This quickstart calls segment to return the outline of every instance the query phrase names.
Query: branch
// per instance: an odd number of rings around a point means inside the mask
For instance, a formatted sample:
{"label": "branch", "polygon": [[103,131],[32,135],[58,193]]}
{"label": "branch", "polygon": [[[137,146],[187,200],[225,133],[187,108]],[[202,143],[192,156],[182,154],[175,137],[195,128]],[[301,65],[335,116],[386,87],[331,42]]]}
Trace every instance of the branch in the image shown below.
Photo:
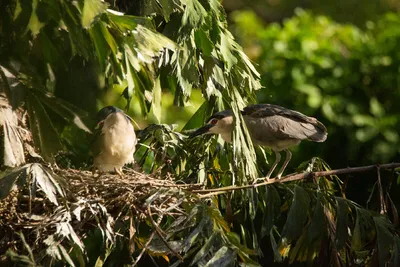
{"label": "branch", "polygon": [[229,191],[252,188],[256,188],[262,186],[275,183],[283,183],[293,181],[301,180],[309,178],[316,178],[324,176],[337,175],[343,174],[363,172],[379,169],[392,169],[400,167],[400,163],[388,163],[390,164],[375,165],[371,165],[367,166],[347,168],[325,171],[311,172],[307,172],[289,175],[286,176],[279,179],[276,178],[267,180],[264,182],[251,185],[237,186],[230,186],[212,189],[192,190],[193,193],[204,194],[199,197],[204,198],[225,193]]}
{"label": "branch", "polygon": [[163,242],[172,253],[176,255],[175,256],[183,262],[183,259],[181,255],[172,248],[168,242],[164,237],[162,231],[153,219],[152,216],[150,205],[149,204],[147,208],[148,216],[148,217],[150,220],[157,233]]}

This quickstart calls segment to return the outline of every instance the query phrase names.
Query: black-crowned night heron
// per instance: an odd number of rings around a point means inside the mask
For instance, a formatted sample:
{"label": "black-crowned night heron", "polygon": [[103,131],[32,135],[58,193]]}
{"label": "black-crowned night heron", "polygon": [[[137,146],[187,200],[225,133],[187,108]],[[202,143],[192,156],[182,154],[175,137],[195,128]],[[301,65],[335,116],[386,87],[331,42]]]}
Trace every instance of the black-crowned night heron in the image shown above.
{"label": "black-crowned night heron", "polygon": [[112,106],[107,106],[99,111],[97,117],[98,123],[96,128],[98,129],[92,146],[92,150],[94,157],[93,166],[101,172],[115,171],[122,176],[122,168],[125,164],[134,162],[133,154],[134,154],[137,141],[134,129],[132,123],[132,119],[121,110]]}
{"label": "black-crowned night heron", "polygon": [[[298,144],[303,140],[308,140],[316,142],[322,142],[326,140],[327,136],[327,131],[324,125],[316,119],[305,115],[299,112],[281,107],[276,105],[268,104],[258,104],[248,106],[241,112],[252,140],[253,144],[269,147],[275,152],[276,158],[269,171],[266,177],[268,180],[281,159],[280,151],[286,150],[286,158],[276,177],[280,178],[291,158],[292,154],[287,148]],[[232,142],[232,134],[234,127],[234,122],[233,113],[230,109],[214,114],[208,121],[208,123],[191,134],[191,137],[203,134],[220,134],[223,139],[227,142]]]}

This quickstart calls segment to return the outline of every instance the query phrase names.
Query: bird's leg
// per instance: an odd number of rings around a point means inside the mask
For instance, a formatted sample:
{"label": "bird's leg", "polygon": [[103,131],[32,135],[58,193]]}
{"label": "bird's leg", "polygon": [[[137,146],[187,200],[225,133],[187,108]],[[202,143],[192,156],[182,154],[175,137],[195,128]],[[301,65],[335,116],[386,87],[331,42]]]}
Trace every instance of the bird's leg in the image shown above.
{"label": "bird's leg", "polygon": [[115,172],[122,178],[124,178],[124,173],[123,175],[122,167],[116,168],[118,167],[114,167]]}
{"label": "bird's leg", "polygon": [[257,183],[257,181],[262,180],[269,180],[270,177],[273,172],[280,161],[281,160],[281,156],[279,152],[278,151],[274,151],[276,156],[275,160],[267,174],[264,178],[258,178],[253,181],[253,184]]}
{"label": "bird's leg", "polygon": [[268,179],[270,178],[273,172],[280,161],[281,159],[281,155],[278,151],[274,151],[276,156],[275,160],[273,164],[270,169],[265,178]]}
{"label": "bird's leg", "polygon": [[277,178],[280,179],[291,158],[292,157],[292,153],[287,149],[285,150],[286,152],[286,158],[280,170],[277,175]]}
{"label": "bird's leg", "polygon": [[[92,169],[92,176],[96,179],[97,179],[104,174],[104,172],[99,170],[100,169],[98,169],[94,167]],[[96,175],[97,173],[97,177]]]}

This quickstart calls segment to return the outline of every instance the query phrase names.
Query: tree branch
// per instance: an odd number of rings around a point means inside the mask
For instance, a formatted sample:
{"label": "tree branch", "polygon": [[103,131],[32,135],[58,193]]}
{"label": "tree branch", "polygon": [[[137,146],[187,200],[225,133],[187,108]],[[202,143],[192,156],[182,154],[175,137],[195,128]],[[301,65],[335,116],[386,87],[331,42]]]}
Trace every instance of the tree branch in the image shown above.
{"label": "tree branch", "polygon": [[153,226],[160,238],[170,251],[179,259],[183,262],[183,259],[181,255],[173,249],[163,235],[162,230],[158,227],[160,226],[156,224],[152,217],[152,215],[150,205],[148,205],[147,210],[148,214],[147,214]]}
{"label": "tree branch", "polygon": [[194,190],[190,192],[201,194],[200,198],[204,198],[225,193],[229,191],[252,188],[256,188],[262,186],[275,183],[283,183],[293,181],[301,180],[309,178],[316,178],[324,176],[337,175],[343,174],[363,172],[379,169],[392,169],[400,167],[400,163],[388,163],[390,164],[375,165],[371,165],[367,166],[347,168],[325,171],[311,172],[307,172],[289,175],[281,178],[280,180],[276,178],[267,180],[267,181],[251,185],[237,186],[230,186],[212,189]]}

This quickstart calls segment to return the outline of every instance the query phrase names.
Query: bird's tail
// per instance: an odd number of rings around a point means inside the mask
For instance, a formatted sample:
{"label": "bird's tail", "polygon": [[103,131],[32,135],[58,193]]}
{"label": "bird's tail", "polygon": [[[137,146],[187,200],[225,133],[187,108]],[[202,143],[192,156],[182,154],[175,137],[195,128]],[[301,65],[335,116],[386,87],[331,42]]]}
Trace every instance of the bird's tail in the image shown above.
{"label": "bird's tail", "polygon": [[327,138],[328,133],[326,127],[320,122],[316,119],[314,118],[310,118],[312,119],[312,123],[315,129],[314,133],[310,135],[309,136],[309,140],[316,142],[324,142]]}

